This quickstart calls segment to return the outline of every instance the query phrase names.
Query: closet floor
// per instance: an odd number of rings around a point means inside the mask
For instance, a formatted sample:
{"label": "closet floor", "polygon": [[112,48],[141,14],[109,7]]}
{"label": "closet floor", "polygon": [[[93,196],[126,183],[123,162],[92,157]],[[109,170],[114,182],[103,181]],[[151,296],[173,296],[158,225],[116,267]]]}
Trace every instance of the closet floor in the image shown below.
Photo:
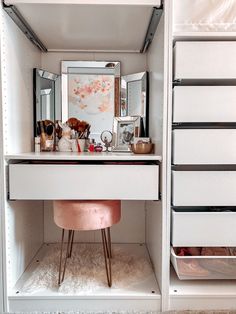
{"label": "closet floor", "polygon": [[[107,285],[102,244],[81,244],[75,243],[73,247],[72,257],[68,259],[65,277],[64,281],[60,287],[57,286],[60,244],[44,244],[13,289],[9,297],[10,306],[10,310],[29,310],[44,310],[42,303],[44,299],[53,300],[52,307],[56,300],[60,301],[64,300],[73,301],[76,305],[76,300],[86,300],[87,306],[92,304],[89,300],[109,300],[134,300],[138,306],[141,300],[145,302],[150,301],[151,308],[155,304],[154,310],[159,309],[160,297],[160,293],[156,279],[152,269],[147,249],[145,245],[135,244],[113,244],[112,275],[113,281],[111,289]],[[26,308],[24,304],[28,302],[32,303],[33,299],[38,305],[33,308],[30,306]],[[65,309],[66,303],[60,308],[58,309]]]}

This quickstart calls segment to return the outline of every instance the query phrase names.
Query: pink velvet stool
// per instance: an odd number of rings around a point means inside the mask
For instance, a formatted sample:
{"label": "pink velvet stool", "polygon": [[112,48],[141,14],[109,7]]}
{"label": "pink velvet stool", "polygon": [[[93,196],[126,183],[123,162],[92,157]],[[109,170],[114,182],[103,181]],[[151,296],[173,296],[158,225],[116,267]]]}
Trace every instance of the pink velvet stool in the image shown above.
{"label": "pink velvet stool", "polygon": [[[121,215],[121,202],[117,200],[98,200],[94,201],[66,200],[59,200],[54,202],[53,206],[54,210],[54,220],[57,226],[62,227],[62,234],[59,269],[59,277],[58,282],[59,286],[63,282],[65,275],[67,259],[71,257],[74,237],[74,231],[79,230],[79,231],[86,230],[101,230],[105,264],[108,286],[111,287],[112,283],[111,258],[112,258],[111,249],[111,244],[110,227],[120,221]],[[62,255],[65,230],[68,230],[68,238],[66,254],[62,276],[61,277],[62,259]]]}

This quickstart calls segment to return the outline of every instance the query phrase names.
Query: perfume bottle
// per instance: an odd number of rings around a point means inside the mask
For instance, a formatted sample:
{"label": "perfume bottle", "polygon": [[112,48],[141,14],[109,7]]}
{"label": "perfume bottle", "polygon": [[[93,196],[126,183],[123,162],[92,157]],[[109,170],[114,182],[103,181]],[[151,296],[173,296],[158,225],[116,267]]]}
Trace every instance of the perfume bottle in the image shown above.
{"label": "perfume bottle", "polygon": [[94,152],[95,150],[95,140],[93,139],[91,139],[89,144],[88,151],[90,152]]}
{"label": "perfume bottle", "polygon": [[95,152],[102,152],[103,151],[103,147],[102,147],[101,143],[100,143],[96,144],[96,145],[94,149],[95,149]]}

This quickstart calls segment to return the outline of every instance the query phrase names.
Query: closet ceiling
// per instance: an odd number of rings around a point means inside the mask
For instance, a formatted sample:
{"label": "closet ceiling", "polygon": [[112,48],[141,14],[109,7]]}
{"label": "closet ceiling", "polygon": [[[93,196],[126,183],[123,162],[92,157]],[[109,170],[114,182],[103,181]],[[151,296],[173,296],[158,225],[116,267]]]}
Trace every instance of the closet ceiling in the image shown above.
{"label": "closet ceiling", "polygon": [[119,0],[100,0],[96,1],[88,0],[71,0],[67,1],[63,0],[51,1],[46,0],[42,1],[24,0],[12,0],[10,1],[5,1],[5,4],[15,6],[40,40],[49,51],[62,50],[97,51],[135,51],[140,52],[144,42],[145,37],[153,10],[153,7],[160,7],[162,0],[136,0],[138,1],[131,0],[127,1]]}

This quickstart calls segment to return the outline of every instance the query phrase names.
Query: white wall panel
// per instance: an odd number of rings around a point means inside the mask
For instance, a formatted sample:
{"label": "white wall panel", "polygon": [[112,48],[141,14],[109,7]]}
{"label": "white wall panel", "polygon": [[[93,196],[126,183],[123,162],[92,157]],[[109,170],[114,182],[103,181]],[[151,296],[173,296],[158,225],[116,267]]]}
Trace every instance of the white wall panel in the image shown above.
{"label": "white wall panel", "polygon": [[[149,95],[150,99],[149,112],[150,137],[155,145],[155,152],[162,155],[163,151],[163,126],[164,94],[164,17],[163,15],[147,55],[147,65],[149,73],[149,78],[150,86]],[[146,241],[155,271],[156,276],[161,289],[162,291],[162,275],[163,267],[162,262],[163,254],[162,256],[163,230],[163,201],[158,202],[146,202]],[[162,191],[163,179],[162,175],[163,171],[163,162],[160,168],[160,191]]]}
{"label": "white wall panel", "polygon": [[150,129],[150,136],[155,144],[155,152],[161,155],[162,153],[162,147],[163,125],[163,107],[164,95],[163,96],[164,83],[164,33],[163,29],[164,25],[164,18],[162,17],[158,28],[149,51],[147,57],[147,65],[149,73],[149,79],[150,83],[149,92],[149,100],[150,104],[149,109],[149,115],[150,123],[149,121]]}
{"label": "white wall panel", "polygon": [[40,67],[41,63],[41,54],[37,48],[32,44],[29,41],[19,29],[5,12],[3,12],[3,27],[2,46],[3,48],[1,53],[2,57],[3,94],[3,109],[5,148],[5,153],[14,153],[26,151],[31,151],[32,147],[33,129],[33,67]]}
{"label": "white wall panel", "polygon": [[[33,137],[33,68],[41,66],[41,54],[37,48],[28,41],[24,35],[1,8],[1,53],[2,87],[2,117],[3,133],[0,141],[4,144],[1,154],[31,151],[32,147]],[[7,183],[5,180],[6,171],[1,172],[4,194],[2,194],[5,200],[1,202],[1,222],[3,222],[3,243],[4,248],[3,253],[3,272],[6,280],[4,287],[5,296],[7,292],[6,287],[10,289],[21,275],[43,242],[43,202],[6,202]],[[5,298],[4,303],[4,312],[8,312],[7,305],[7,299]]]}
{"label": "white wall panel", "polygon": [[8,252],[7,256],[8,270],[9,270],[8,277],[10,286],[14,285],[26,268],[31,261],[32,257],[36,254],[38,250],[41,246],[43,242],[43,219],[42,202],[29,202],[23,201],[18,202],[16,201],[14,202],[10,202],[8,203],[6,219],[7,219],[7,252]]}
{"label": "white wall panel", "polygon": [[[2,239],[2,241],[0,241],[0,312],[4,312],[3,308],[4,308],[3,304],[4,300],[3,296],[4,294],[3,284],[4,280],[3,275],[3,251],[5,247],[4,242],[5,237],[4,232],[4,210],[3,212],[4,204],[4,200],[6,195],[5,190],[5,183],[4,158],[3,154],[4,154],[3,132],[3,122],[2,124],[3,118],[2,96],[2,78],[0,74],[0,122],[1,120],[0,127],[0,175],[1,173],[0,180],[0,239]],[[0,23],[2,23],[2,17],[0,13]],[[2,36],[0,36],[0,46],[2,42]],[[2,71],[2,67],[0,63],[0,71]]]}
{"label": "white wall panel", "polygon": [[146,70],[146,55],[137,53],[98,53],[60,52],[50,52],[42,55],[42,68],[54,73],[61,74],[61,60],[72,61],[121,61],[121,75],[125,75],[134,73],[138,72],[142,72]]}

